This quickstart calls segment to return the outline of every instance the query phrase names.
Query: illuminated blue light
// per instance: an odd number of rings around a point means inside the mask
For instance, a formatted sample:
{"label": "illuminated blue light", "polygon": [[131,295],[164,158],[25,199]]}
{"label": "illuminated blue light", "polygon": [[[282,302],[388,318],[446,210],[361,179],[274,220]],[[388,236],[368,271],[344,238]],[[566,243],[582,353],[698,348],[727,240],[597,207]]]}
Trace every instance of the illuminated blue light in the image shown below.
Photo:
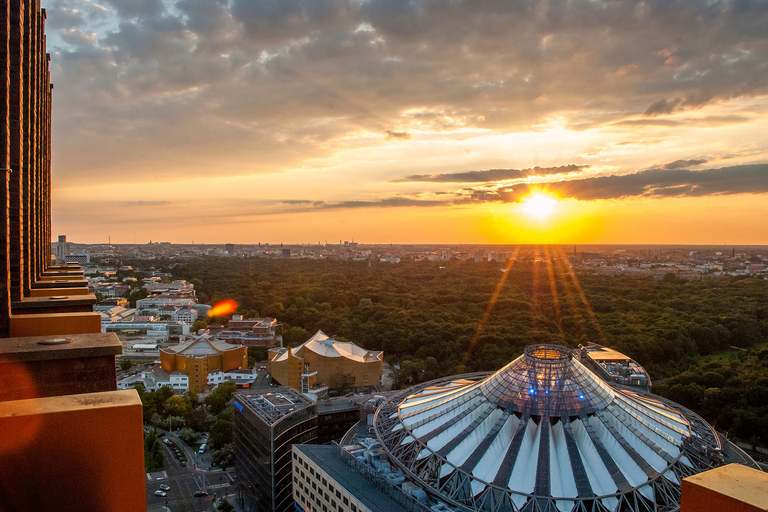
{"label": "illuminated blue light", "polygon": [[535,391],[534,388],[530,388],[529,391],[530,394],[534,394]]}
{"label": "illuminated blue light", "polygon": [[579,399],[584,399],[584,395],[582,394],[583,395],[579,395]]}

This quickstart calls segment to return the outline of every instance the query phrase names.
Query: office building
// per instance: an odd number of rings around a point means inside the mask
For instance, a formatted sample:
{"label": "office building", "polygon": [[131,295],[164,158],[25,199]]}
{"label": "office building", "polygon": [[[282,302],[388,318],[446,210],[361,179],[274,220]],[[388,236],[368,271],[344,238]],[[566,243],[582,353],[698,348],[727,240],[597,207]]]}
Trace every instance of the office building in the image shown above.
{"label": "office building", "polygon": [[289,387],[279,387],[267,392],[253,393],[237,393],[234,398],[235,416],[235,462],[238,478],[236,489],[238,501],[246,512],[287,512],[293,510],[291,448],[293,444],[313,443],[317,435],[317,404]]}

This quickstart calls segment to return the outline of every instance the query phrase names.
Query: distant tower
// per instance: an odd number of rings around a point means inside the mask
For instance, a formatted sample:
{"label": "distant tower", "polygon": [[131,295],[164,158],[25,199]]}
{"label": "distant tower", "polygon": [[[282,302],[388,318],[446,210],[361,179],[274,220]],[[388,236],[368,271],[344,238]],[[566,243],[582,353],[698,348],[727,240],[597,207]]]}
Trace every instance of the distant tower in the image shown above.
{"label": "distant tower", "polygon": [[227,254],[231,256],[235,254],[235,245],[230,243],[226,244],[225,245],[225,250],[227,253]]}
{"label": "distant tower", "polygon": [[56,260],[59,264],[65,262],[65,257],[70,254],[69,250],[69,246],[66,239],[66,235],[58,235],[58,243],[56,244],[55,255]]}
{"label": "distant tower", "polygon": [[735,258],[735,247],[733,247],[732,250],[732,258]]}

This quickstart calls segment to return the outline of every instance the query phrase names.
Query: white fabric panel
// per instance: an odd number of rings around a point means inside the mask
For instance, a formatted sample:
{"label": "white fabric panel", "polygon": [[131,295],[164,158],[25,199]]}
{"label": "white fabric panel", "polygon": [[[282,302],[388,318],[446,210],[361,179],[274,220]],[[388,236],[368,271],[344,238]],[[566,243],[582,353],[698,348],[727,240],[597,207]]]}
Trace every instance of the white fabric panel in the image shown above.
{"label": "white fabric panel", "polygon": [[[656,470],[660,472],[667,467],[666,460],[659,455],[640,439],[614,416],[606,412],[605,417],[624,438],[640,455],[648,463]],[[676,451],[671,455],[676,456],[678,452]]]}
{"label": "white fabric panel", "polygon": [[693,467],[692,463],[690,461],[687,457],[683,455],[683,456],[680,457],[680,461],[689,467]]}
{"label": "white fabric panel", "polygon": [[681,485],[680,481],[674,473],[673,471],[668,471],[663,474],[663,475],[666,479],[676,485]]}
{"label": "white fabric panel", "polygon": [[532,493],[535,486],[535,480],[540,434],[538,425],[531,419],[528,419],[527,425],[524,436],[508,485],[510,489],[525,493]]}
{"label": "white fabric panel", "polygon": [[653,416],[640,404],[632,400],[624,398],[621,400],[618,399],[616,403],[628,411],[635,417],[647,425],[651,428],[658,429],[673,440],[678,441],[682,434],[669,426],[666,422],[661,420],[660,416]]}
{"label": "white fabric panel", "polygon": [[643,470],[634,461],[598,418],[592,418],[591,423],[602,443],[609,453],[611,457],[632,486],[635,487],[647,481],[647,476]]}
{"label": "white fabric panel", "polygon": [[618,499],[614,497],[610,497],[600,500],[600,502],[609,510],[615,510],[616,507],[618,503]]}
{"label": "white fabric panel", "polygon": [[521,495],[512,494],[511,496],[511,500],[519,510],[526,502],[528,497]]}
{"label": "white fabric panel", "polygon": [[664,429],[657,428],[656,424],[643,415],[639,414],[633,408],[626,408],[618,407],[618,414],[628,415],[631,421],[635,422],[636,427],[642,431],[646,436],[663,449],[669,453],[675,453],[679,451],[677,447],[663,430]]}
{"label": "white fabric panel", "polygon": [[476,419],[481,414],[485,412],[490,407],[495,407],[490,404],[485,403],[478,407],[472,409],[455,424],[428,441],[427,446],[432,450],[437,451],[448,443]]}
{"label": "white fabric panel", "polygon": [[[426,423],[413,430],[413,432],[416,437],[420,437],[438,428],[455,417],[466,414],[469,409],[473,409],[478,407],[478,403],[474,400],[470,400],[448,413],[440,415],[434,418],[434,420]],[[412,422],[410,418],[404,421],[406,424],[411,425],[415,424],[417,420]]]}
{"label": "white fabric panel", "polygon": [[643,404],[669,419],[672,422],[681,426],[686,431],[689,427],[689,422],[680,412],[670,409],[662,403],[654,399],[636,394],[632,397],[637,401]]}
{"label": "white fabric panel", "polygon": [[475,496],[481,492],[486,488],[485,484],[473,479],[472,479],[470,485],[472,493]]}
{"label": "white fabric panel", "polygon": [[575,504],[575,502],[574,501],[564,500],[556,500],[555,504],[559,511],[564,512],[570,512],[573,508]]}
{"label": "white fabric panel", "polygon": [[639,488],[640,495],[641,494],[647,499],[652,502],[654,502],[654,494],[652,486],[648,485],[646,485]]}
{"label": "white fabric panel", "polygon": [[488,482],[492,482],[496,475],[509,447],[520,422],[519,418],[512,413],[473,471],[473,475],[481,480]]}
{"label": "white fabric panel", "polygon": [[576,497],[578,494],[568,454],[562,422],[557,422],[550,430],[550,469],[551,495],[554,497]]}
{"label": "white fabric panel", "polygon": [[400,444],[403,445],[408,444],[414,441],[414,440],[413,436],[408,435],[402,440]]}
{"label": "white fabric panel", "polygon": [[571,428],[583,460],[585,469],[591,486],[594,492],[598,495],[614,494],[617,490],[616,485],[607,469],[606,469],[589,436],[580,420],[576,420],[571,423]]}
{"label": "white fabric panel", "polygon": [[471,454],[483,440],[488,433],[503,414],[502,410],[498,408],[494,408],[494,410],[455,448],[445,457],[452,463],[458,466],[464,463]]}
{"label": "white fabric panel", "polygon": [[476,403],[480,402],[479,392],[475,389],[464,390],[458,394],[415,406],[405,410],[401,409],[400,418],[406,425],[411,425],[426,418],[444,413],[457,405],[458,401],[463,401],[468,400]]}
{"label": "white fabric panel", "polygon": [[459,392],[464,388],[468,387],[470,385],[464,384],[459,385],[445,386],[443,390],[439,391],[436,389],[424,390],[417,394],[409,396],[406,400],[401,403],[401,408],[411,407],[428,401],[440,399],[455,393]]}

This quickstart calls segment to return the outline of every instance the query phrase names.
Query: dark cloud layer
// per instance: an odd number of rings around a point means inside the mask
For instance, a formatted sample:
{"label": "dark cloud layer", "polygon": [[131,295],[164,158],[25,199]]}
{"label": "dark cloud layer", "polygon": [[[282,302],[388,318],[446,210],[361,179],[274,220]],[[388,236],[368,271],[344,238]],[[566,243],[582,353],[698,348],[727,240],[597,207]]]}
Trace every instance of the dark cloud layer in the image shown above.
{"label": "dark cloud layer", "polygon": [[470,183],[493,182],[537,176],[576,173],[590,166],[584,165],[569,164],[564,166],[546,167],[535,167],[523,169],[493,169],[481,171],[471,171],[456,173],[430,174],[422,175],[414,175],[396,180],[394,182],[431,182],[454,183]]}
{"label": "dark cloud layer", "polygon": [[411,140],[412,138],[411,134],[406,132],[398,132],[386,130],[387,135],[386,140]]}
{"label": "dark cloud layer", "polygon": [[662,166],[662,169],[667,170],[683,169],[684,168],[696,166],[707,163],[706,159],[681,159],[668,163]]}
{"label": "dark cloud layer", "polygon": [[[681,169],[652,169],[625,175],[602,176],[549,183],[544,186],[562,197],[588,201],[640,197],[658,198],[665,197],[694,197],[736,194],[768,193],[768,164],[757,164],[696,171]],[[541,184],[520,184],[498,190],[499,199],[505,202],[517,202],[535,188],[542,188]]]}
{"label": "dark cloud layer", "polygon": [[[110,179],[103,169],[110,169],[115,180],[129,172],[133,179],[145,179],[162,169],[181,169],[190,176],[280,171],[308,159],[333,154],[335,143],[363,130],[380,135],[395,125],[388,138],[403,139],[417,130],[479,129],[504,132],[525,130],[563,112],[578,112],[580,126],[646,122],[637,126],[679,126],[664,116],[720,101],[768,95],[768,1],[717,2],[638,2],[634,0],[473,1],[391,0],[106,0],[102,5],[78,0],[49,0],[48,27],[62,31],[51,59],[55,84],[54,146],[58,175],[70,183]],[[728,121],[709,119],[711,125]]]}

